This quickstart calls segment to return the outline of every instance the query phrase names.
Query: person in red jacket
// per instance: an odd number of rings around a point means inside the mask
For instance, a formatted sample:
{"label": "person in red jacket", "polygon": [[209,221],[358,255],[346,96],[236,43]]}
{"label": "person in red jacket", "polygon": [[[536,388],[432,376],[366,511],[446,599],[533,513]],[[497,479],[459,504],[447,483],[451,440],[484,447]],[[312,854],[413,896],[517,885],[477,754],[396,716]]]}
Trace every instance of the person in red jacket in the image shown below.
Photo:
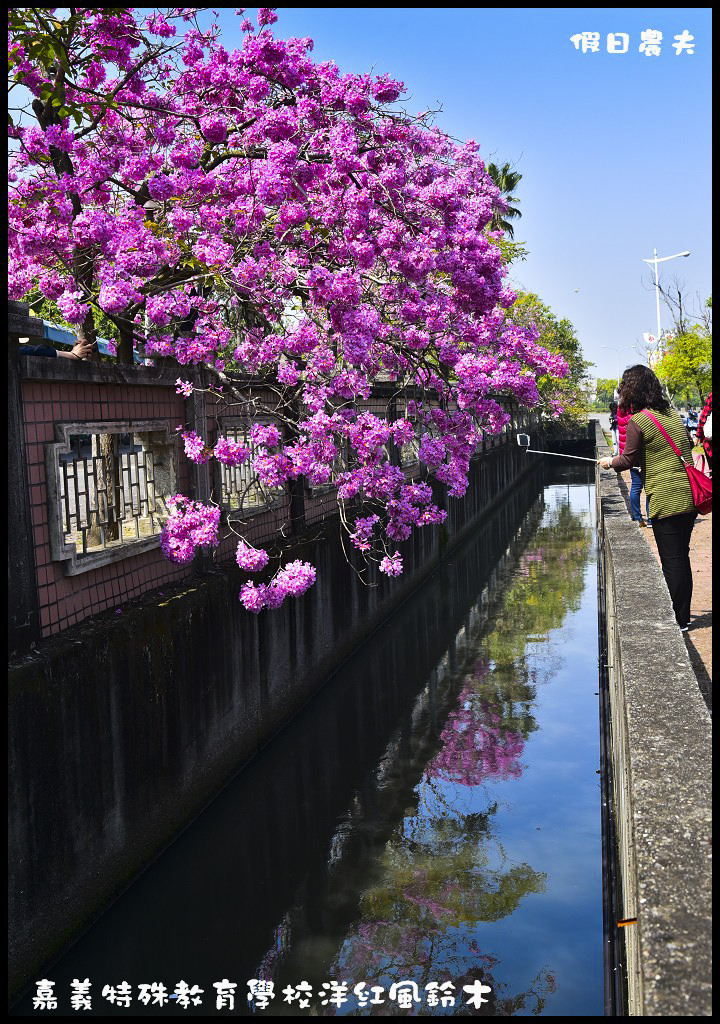
{"label": "person in red jacket", "polygon": [[[632,466],[630,470],[631,476],[631,489],[630,494],[631,518],[642,527],[647,526],[647,519],[649,519],[649,502],[646,494],[646,519],[643,521],[640,504],[640,495],[643,488],[641,472],[638,467]],[[619,455],[622,455],[626,446],[627,425],[633,413],[632,409],[626,410],[619,406],[617,415]]]}
{"label": "person in red jacket", "polygon": [[698,422],[698,427],[696,433],[696,442],[702,446],[704,450],[710,472],[712,472],[712,436],[708,437],[705,432],[708,419],[712,412],[712,393],[709,393]]}

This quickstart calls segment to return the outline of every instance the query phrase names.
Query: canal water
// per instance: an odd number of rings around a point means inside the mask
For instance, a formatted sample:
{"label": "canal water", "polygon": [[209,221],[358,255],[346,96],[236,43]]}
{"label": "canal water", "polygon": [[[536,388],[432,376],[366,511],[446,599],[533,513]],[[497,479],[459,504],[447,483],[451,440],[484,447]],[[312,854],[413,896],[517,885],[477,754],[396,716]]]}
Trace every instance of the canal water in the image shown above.
{"label": "canal water", "polygon": [[[31,992],[12,1015],[175,1015],[336,1016],[603,1015],[603,998],[595,513],[593,469],[559,463],[540,467],[339,671],[304,711],[235,778],[206,810],[44,977],[55,982],[57,1010],[33,1009]],[[91,1009],[75,1009],[71,1001],[74,983],[90,982]]]}

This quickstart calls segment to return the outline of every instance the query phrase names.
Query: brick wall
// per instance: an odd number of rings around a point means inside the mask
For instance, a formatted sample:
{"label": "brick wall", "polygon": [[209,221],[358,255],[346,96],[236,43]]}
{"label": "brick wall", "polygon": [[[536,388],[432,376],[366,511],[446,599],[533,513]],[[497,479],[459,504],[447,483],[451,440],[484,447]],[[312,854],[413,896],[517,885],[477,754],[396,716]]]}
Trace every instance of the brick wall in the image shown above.
{"label": "brick wall", "polygon": [[[43,638],[55,634],[93,614],[115,607],[146,592],[189,575],[191,568],[170,563],[158,548],[73,576],[65,576],[62,563],[51,560],[44,444],[55,442],[55,424],[61,422],[94,421],[137,421],[156,420],[170,423],[172,428],[185,420],[184,403],[171,384],[159,387],[157,383],[104,381],[94,366],[90,379],[83,379],[84,364],[67,363],[70,369],[54,365],[67,361],[28,356],[22,368],[22,395],[25,441],[31,505],[31,519],[41,630]],[[178,490],[188,494],[189,477],[187,460],[181,450],[178,461]],[[57,375],[49,377],[44,374],[51,366]],[[110,376],[104,365],[100,372]]]}

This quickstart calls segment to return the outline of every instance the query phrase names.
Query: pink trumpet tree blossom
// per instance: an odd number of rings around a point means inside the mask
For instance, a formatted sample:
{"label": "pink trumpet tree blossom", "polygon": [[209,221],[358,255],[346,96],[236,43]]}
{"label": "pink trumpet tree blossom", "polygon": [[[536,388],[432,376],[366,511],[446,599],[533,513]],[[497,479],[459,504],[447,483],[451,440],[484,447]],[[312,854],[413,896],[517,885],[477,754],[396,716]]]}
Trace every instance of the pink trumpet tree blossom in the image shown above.
{"label": "pink trumpet tree blossom", "polygon": [[[399,105],[405,86],[388,75],[342,74],[335,64],[313,62],[310,38],[278,38],[271,26],[277,19],[273,9],[259,9],[256,26],[246,18],[242,47],[226,50],[206,9],[168,9],[147,14],[124,8],[10,9],[10,93],[31,99],[10,123],[10,297],[21,298],[34,286],[54,301],[81,337],[94,340],[99,313],[116,324],[119,360],[131,363],[134,345],[148,356],[172,357],[182,366],[201,364],[265,381],[278,401],[259,412],[251,449],[222,437],[213,447],[191,429],[182,434],[189,459],[246,463],[261,487],[285,487],[302,477],[315,486],[335,481],[344,524],[356,549],[390,575],[402,573],[402,560],[394,546],[417,528],[444,520],[427,484],[411,483],[392,455],[393,446],[414,445],[426,469],[457,498],[466,492],[470,460],[484,432],[498,432],[508,420],[498,395],[529,406],[537,402],[536,376],[565,374],[564,360],[538,346],[534,329],[509,324],[504,314],[516,297],[504,283],[506,265],[489,223],[501,200],[473,140],[459,145],[438,129],[429,114],[412,116]],[[241,599],[251,611],[274,606],[310,587],[315,570],[292,561],[268,583],[247,583]],[[210,544],[217,531],[197,527],[197,507],[178,500],[166,530],[165,553],[185,561],[194,537]],[[383,416],[358,409],[379,380],[415,398]],[[190,386],[179,377],[178,388],[186,396]]]}

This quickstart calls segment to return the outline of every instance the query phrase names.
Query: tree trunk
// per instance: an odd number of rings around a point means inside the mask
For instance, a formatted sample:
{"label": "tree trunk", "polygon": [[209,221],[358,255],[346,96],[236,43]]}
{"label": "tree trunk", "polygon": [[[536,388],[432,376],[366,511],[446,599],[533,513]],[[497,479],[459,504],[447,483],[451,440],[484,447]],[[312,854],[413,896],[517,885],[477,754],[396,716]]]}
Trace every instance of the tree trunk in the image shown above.
{"label": "tree trunk", "polygon": [[133,353],[133,332],[132,325],[123,322],[119,329],[119,337],[117,345],[117,360],[119,364],[132,365],[134,360]]}
{"label": "tree trunk", "polygon": [[120,539],[120,522],[122,513],[121,496],[121,471],[119,451],[120,436],[116,434],[101,434],[100,439],[100,449],[103,457],[106,475],[106,482],[108,501],[106,512],[107,525],[106,530],[106,541],[116,541]]}
{"label": "tree trunk", "polygon": [[[97,521],[89,523],[88,542],[90,546],[99,547],[103,542],[103,531],[100,525],[101,520],[104,524],[104,537],[106,542],[120,539],[119,519],[121,514],[120,493],[121,482],[119,456],[117,449],[118,434],[103,433],[92,437],[92,457],[102,459],[97,465],[94,500],[98,513]],[[89,311],[83,322],[77,329],[78,340],[86,341],[94,346],[89,360],[99,361],[100,355],[97,346],[97,334],[92,311]],[[78,266],[76,272],[77,276],[84,275],[87,279],[88,271],[86,267]],[[80,260],[84,259],[81,253]]]}
{"label": "tree trunk", "polygon": [[[95,483],[95,503],[88,493],[89,504],[95,504],[98,511],[95,522],[88,521],[88,541],[91,546],[100,546],[102,542],[102,531],[99,520],[105,522],[105,540],[119,539],[119,525],[120,507],[119,502],[120,470],[115,437],[111,434],[93,435],[91,453],[93,457],[101,456],[102,460],[98,465],[98,473]],[[73,276],[82,293],[90,294],[94,273],[94,255],[92,246],[85,246],[76,250],[73,256]],[[78,340],[88,342],[94,347],[89,358],[98,362],[100,357],[97,345],[97,335],[93,314],[90,308],[82,324],[78,325],[76,333]],[[36,99],[32,105],[41,127],[45,130],[49,124],[60,124],[60,119],[49,98],[45,104]],[[63,174],[74,175],[74,168],[70,156],[52,145],[49,153],[58,178]],[[58,70],[56,78],[56,90],[62,103],[64,99],[65,69],[61,66]],[[70,193],[74,218],[82,212],[79,194]],[[111,516],[107,498],[114,493],[114,505]],[[132,339],[130,345],[130,363],[132,360]]]}
{"label": "tree trunk", "polygon": [[[399,467],[402,465],[402,452],[392,437],[387,444],[389,455],[389,461],[392,466]],[[393,396],[388,404],[388,420],[391,424],[398,420],[397,400],[395,395]]]}

